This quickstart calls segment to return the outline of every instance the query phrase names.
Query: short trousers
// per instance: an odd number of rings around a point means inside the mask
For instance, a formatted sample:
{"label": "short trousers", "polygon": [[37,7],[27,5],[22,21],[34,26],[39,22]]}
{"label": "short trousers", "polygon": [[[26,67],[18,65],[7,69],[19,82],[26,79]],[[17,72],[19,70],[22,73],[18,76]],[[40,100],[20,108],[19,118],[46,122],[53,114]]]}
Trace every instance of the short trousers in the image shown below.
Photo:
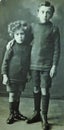
{"label": "short trousers", "polygon": [[12,83],[14,82],[12,82],[6,86],[6,88],[7,92],[11,92],[22,91],[20,92],[24,91],[26,84],[26,82],[20,82],[22,83],[16,82]]}
{"label": "short trousers", "polygon": [[52,79],[51,79],[50,75],[50,71],[48,70],[41,71],[39,70],[32,70],[31,74],[32,72],[32,77],[33,85],[34,87],[43,88],[50,88],[51,86]]}

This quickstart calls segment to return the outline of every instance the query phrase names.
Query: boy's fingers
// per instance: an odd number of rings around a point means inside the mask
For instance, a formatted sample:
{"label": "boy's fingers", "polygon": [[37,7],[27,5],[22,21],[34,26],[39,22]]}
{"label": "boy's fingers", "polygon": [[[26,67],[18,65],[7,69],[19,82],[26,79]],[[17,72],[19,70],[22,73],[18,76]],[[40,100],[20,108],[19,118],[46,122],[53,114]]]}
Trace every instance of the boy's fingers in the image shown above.
{"label": "boy's fingers", "polygon": [[3,80],[3,82],[1,82],[5,85],[8,84],[8,78],[7,80]]}
{"label": "boy's fingers", "polygon": [[50,77],[53,78],[56,74],[56,72],[50,72]]}

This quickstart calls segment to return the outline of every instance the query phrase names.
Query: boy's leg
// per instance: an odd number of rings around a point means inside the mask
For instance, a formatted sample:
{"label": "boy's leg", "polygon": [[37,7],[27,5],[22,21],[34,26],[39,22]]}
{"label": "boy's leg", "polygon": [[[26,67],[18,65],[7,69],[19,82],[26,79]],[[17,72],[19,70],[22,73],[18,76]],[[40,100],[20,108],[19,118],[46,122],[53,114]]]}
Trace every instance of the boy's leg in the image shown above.
{"label": "boy's leg", "polygon": [[20,115],[19,109],[20,99],[21,91],[19,91],[19,84],[15,83],[11,83],[11,88],[10,86],[11,92],[9,92],[9,104],[10,108],[9,106],[10,112],[10,114],[8,119],[7,120],[7,124],[11,124],[17,119],[24,119],[25,121],[25,117],[21,114]]}
{"label": "boy's leg", "polygon": [[51,86],[51,79],[49,75],[49,72],[44,72],[42,73],[41,74],[41,86],[42,100],[42,110],[41,117],[43,126],[43,130],[47,130],[49,126],[47,117],[49,105],[50,94],[49,93],[49,89]]}
{"label": "boy's leg", "polygon": [[27,121],[27,123],[33,123],[39,121],[40,121],[40,109],[41,97],[40,84],[40,72],[38,71],[32,71],[32,77],[34,89],[34,94],[33,92],[34,96],[34,113]]}
{"label": "boy's leg", "polygon": [[42,109],[41,118],[42,122],[43,130],[48,130],[49,125],[48,122],[47,113],[48,115],[49,102],[49,94],[47,95],[42,95]]}
{"label": "boy's leg", "polygon": [[[23,119],[23,115],[19,113],[19,108],[20,98],[20,94],[22,93],[18,93],[18,89],[16,92],[16,90],[14,91],[9,93],[9,106],[10,112],[9,116],[7,120],[7,124],[11,124],[14,123],[15,120],[18,119],[20,120]],[[21,117],[22,117],[22,118],[21,119]],[[24,118],[25,120],[25,117]]]}
{"label": "boy's leg", "polygon": [[16,115],[14,115],[15,119],[20,120],[24,120],[28,118],[24,116],[20,113],[19,109],[20,101],[21,91],[18,91],[16,96],[17,98],[15,102],[14,114]]}
{"label": "boy's leg", "polygon": [[9,95],[9,108],[10,112],[9,116],[7,120],[7,124],[11,124],[14,123],[14,110],[15,106],[14,95],[15,95],[14,92],[10,92]]}

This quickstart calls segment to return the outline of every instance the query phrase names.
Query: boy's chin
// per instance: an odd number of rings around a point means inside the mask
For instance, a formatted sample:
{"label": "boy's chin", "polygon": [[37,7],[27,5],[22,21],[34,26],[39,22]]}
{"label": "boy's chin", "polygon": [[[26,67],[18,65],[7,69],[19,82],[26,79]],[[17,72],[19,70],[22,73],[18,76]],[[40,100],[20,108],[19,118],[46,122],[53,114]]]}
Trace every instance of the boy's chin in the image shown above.
{"label": "boy's chin", "polygon": [[24,42],[17,42],[18,44],[22,44]]}
{"label": "boy's chin", "polygon": [[17,44],[23,44],[23,42],[19,43]]}
{"label": "boy's chin", "polygon": [[22,39],[21,41],[15,41],[19,44],[22,44],[23,43]]}
{"label": "boy's chin", "polygon": [[40,23],[46,23],[50,20],[45,19],[41,20],[43,19],[40,19]]}
{"label": "boy's chin", "polygon": [[46,20],[40,20],[41,23],[46,23],[48,21]]}

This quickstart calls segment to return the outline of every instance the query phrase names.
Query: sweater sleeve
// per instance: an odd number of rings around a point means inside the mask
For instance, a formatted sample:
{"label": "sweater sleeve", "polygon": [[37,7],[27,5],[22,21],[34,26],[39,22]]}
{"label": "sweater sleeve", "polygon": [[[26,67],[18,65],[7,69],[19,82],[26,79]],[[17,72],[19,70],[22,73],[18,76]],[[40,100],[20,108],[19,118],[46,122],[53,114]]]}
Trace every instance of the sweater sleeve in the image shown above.
{"label": "sweater sleeve", "polygon": [[1,70],[1,74],[3,75],[4,74],[8,75],[8,71],[9,61],[12,53],[12,49],[7,49],[9,50],[6,49],[3,60]]}
{"label": "sweater sleeve", "polygon": [[54,46],[55,44],[54,49],[53,61],[53,65],[55,65],[57,67],[59,61],[60,55],[60,36],[59,29],[57,27],[54,31],[54,40],[55,38],[54,42]]}
{"label": "sweater sleeve", "polygon": [[26,37],[25,40],[27,41],[24,41],[28,44],[32,45],[33,38],[33,34],[31,25],[28,25],[28,27],[25,33],[26,33]]}

